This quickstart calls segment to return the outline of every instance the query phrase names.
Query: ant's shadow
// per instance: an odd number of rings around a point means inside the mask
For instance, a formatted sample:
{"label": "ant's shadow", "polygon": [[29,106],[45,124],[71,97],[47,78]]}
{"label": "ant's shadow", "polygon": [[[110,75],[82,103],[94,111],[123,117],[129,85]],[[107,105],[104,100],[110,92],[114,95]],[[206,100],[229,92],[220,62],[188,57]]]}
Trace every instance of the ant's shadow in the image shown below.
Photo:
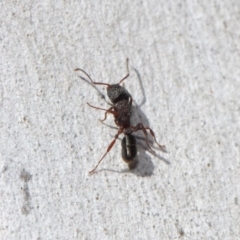
{"label": "ant's shadow", "polygon": [[[153,154],[148,150],[145,137],[141,130],[133,133],[136,138],[137,140],[138,153],[137,158],[134,164],[130,165],[129,164],[129,169],[119,171],[103,168],[105,169],[96,170],[95,173],[97,173],[103,171],[108,171],[120,173],[132,173],[138,176],[144,177],[153,175],[154,169],[154,165],[152,161],[152,157],[151,157],[146,153],[148,152],[152,154],[154,158],[157,158],[163,161],[167,164],[171,164],[170,163],[169,161],[158,154]],[[136,69],[133,68],[137,76],[141,90],[143,98],[140,104],[138,104],[134,101],[133,100],[134,104],[132,105],[131,122],[133,126],[135,126],[139,123],[143,123],[144,126],[149,126],[149,122],[147,117],[141,110],[141,106],[143,106],[144,105],[146,101],[146,97],[141,77],[139,73]],[[79,77],[83,80],[92,85],[101,97],[103,99],[109,104],[106,100],[106,98],[104,94],[94,85],[89,82],[89,81],[82,77]],[[153,143],[150,136],[149,143],[151,147],[151,148],[158,149],[160,148],[157,148],[153,147]],[[112,128],[116,129],[118,128],[110,126],[106,124],[104,124]],[[156,134],[156,137],[159,138],[158,134]],[[163,151],[161,152],[167,152],[165,151],[161,150]],[[150,134],[147,135],[151,136]]]}

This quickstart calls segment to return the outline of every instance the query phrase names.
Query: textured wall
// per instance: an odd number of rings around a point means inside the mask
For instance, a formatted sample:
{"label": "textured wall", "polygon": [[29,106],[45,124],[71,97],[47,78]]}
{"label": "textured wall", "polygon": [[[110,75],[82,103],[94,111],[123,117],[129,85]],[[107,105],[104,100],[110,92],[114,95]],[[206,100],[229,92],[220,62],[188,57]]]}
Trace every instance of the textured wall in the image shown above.
{"label": "textured wall", "polygon": [[[6,1],[2,0],[0,15],[0,114],[0,239],[16,239],[202,239],[238,239],[240,232],[240,79],[240,2],[236,0],[170,1],[156,0],[136,1],[64,1]],[[117,131],[100,123],[98,119],[104,117],[104,112],[88,107],[85,102],[104,108],[109,107],[96,89],[80,78],[83,74],[73,71],[77,67],[83,68],[97,81],[116,83],[126,74],[126,57],[130,58],[130,77],[124,83],[134,98],[133,125],[140,121],[153,129],[159,142],[167,147],[168,153],[162,153],[154,144],[155,157],[147,151],[144,140],[138,137],[139,151],[137,168],[129,172],[127,166],[121,159],[121,148],[119,139],[98,168],[98,172],[91,176],[87,175],[106,150]],[[114,126],[113,117],[109,115],[106,123]],[[98,90],[105,94],[105,86],[99,86]]]}

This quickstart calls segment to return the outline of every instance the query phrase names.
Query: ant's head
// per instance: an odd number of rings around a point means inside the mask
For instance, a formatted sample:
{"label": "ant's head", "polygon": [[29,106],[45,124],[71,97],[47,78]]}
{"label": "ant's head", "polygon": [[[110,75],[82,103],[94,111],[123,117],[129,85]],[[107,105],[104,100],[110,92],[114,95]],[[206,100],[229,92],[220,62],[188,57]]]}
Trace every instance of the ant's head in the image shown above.
{"label": "ant's head", "polygon": [[119,100],[123,100],[124,99],[129,100],[129,99],[131,96],[126,89],[118,84],[111,84],[113,85],[108,85],[107,89],[107,93],[109,98],[113,104],[117,103]]}

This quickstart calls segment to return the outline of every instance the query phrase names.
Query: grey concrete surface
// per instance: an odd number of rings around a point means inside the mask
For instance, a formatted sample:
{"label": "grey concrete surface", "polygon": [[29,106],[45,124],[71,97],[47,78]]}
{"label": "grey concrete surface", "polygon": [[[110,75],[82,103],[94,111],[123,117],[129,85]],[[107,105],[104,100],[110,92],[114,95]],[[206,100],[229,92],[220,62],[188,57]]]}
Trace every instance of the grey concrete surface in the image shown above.
{"label": "grey concrete surface", "polygon": [[[239,239],[240,233],[240,41],[240,1],[235,0],[211,1],[135,1],[54,1],[6,1],[2,0],[0,15],[0,113],[0,238],[4,240],[21,239],[166,239]],[[140,121],[154,129],[157,140],[167,148],[167,153],[161,152],[154,143],[155,156],[148,152],[144,140],[138,138],[138,164],[135,170],[129,171],[127,166],[121,159],[121,147],[119,139],[99,167],[96,174],[89,176],[88,172],[93,168],[104,153],[117,131],[100,123],[98,119],[103,118],[104,112],[88,107],[87,102],[103,108],[109,107],[99,92],[106,94],[105,86],[93,87],[81,78],[85,75],[73,70],[78,67],[85,69],[95,81],[117,83],[126,73],[126,57],[130,60],[130,77],[123,83],[134,98],[132,125]],[[113,118],[110,114],[105,123],[114,126]]]}

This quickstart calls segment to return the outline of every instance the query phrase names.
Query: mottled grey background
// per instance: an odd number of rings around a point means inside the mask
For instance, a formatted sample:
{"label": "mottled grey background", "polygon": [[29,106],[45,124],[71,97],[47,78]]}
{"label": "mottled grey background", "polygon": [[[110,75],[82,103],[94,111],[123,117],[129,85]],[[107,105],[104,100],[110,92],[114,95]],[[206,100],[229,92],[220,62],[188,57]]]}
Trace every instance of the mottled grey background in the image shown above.
{"label": "mottled grey background", "polygon": [[[15,239],[199,239],[237,239],[240,235],[240,67],[240,1],[235,0],[171,1],[154,0],[146,1],[72,1],[4,1],[0,2],[0,113],[0,238],[4,240]],[[168,153],[163,153],[154,145],[157,157],[146,151],[144,140],[138,139],[139,148],[138,167],[130,173],[121,158],[121,148],[119,140],[98,168],[99,172],[92,176],[87,175],[106,150],[116,131],[100,123],[98,119],[103,117],[104,113],[86,106],[86,102],[104,108],[109,107],[97,90],[80,78],[84,75],[73,71],[77,67],[83,68],[97,81],[116,83],[126,74],[126,57],[130,58],[130,77],[124,83],[134,98],[133,125],[140,121],[152,127],[159,142],[167,147]],[[107,124],[113,125],[113,116],[108,116]],[[105,94],[104,85],[97,88]]]}

